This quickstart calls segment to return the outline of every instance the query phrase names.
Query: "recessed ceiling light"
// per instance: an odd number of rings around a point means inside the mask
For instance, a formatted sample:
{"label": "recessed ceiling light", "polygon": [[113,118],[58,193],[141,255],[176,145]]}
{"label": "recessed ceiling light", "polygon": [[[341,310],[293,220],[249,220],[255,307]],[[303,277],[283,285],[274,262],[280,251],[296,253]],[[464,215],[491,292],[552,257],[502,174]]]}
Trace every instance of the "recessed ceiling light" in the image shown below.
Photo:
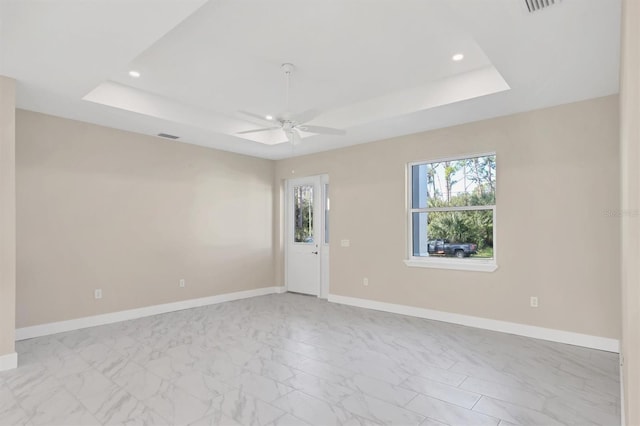
{"label": "recessed ceiling light", "polygon": [[452,58],[453,61],[462,61],[460,60],[464,59],[464,55],[462,53],[458,53],[452,56]]}
{"label": "recessed ceiling light", "polygon": [[265,118],[267,120],[273,120],[274,117],[271,115],[266,115]]}
{"label": "recessed ceiling light", "polygon": [[140,72],[139,72],[135,70],[131,70],[130,72],[129,70],[129,75],[134,78],[139,78],[141,76]]}

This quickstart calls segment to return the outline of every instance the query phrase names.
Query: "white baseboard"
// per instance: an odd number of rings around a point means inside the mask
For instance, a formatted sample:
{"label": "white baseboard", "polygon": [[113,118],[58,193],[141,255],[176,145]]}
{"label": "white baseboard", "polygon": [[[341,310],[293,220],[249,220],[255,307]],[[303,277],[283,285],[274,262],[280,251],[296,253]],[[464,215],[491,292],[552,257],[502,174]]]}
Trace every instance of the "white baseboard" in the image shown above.
{"label": "white baseboard", "polygon": [[620,349],[619,340],[565,331],[509,322],[428,309],[388,303],[365,299],[330,294],[327,301],[337,303],[422,318],[440,321],[500,332],[579,346],[612,352],[619,353]]}
{"label": "white baseboard", "polygon": [[[614,339],[503,321],[389,303],[330,294],[327,301],[336,303],[451,323],[568,344],[619,353],[620,348],[619,341]],[[63,321],[38,325],[16,329],[16,340],[21,340],[128,320],[181,310],[270,294],[286,293],[286,287],[274,286],[175,302]],[[0,371],[17,367],[17,353],[0,356]]]}
{"label": "white baseboard", "polygon": [[0,356],[0,372],[8,370],[17,368],[18,362],[18,355],[16,352],[12,352],[14,353],[11,353]]}
{"label": "white baseboard", "polygon": [[267,287],[257,289],[224,294],[157,305],[150,306],[128,310],[109,313],[63,321],[38,325],[16,329],[16,340],[22,340],[95,326],[103,325],[165,313],[242,299],[271,294],[285,292],[284,287]]}

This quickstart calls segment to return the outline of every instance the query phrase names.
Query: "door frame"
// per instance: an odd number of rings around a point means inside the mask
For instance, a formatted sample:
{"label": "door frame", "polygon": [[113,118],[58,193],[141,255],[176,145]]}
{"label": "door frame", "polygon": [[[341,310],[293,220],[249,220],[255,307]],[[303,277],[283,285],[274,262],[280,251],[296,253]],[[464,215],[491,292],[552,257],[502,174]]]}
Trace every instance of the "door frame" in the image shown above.
{"label": "door frame", "polygon": [[320,268],[318,298],[328,299],[329,290],[329,244],[325,240],[325,205],[329,199],[327,198],[326,187],[329,183],[329,174],[320,174],[318,175],[298,176],[285,180],[284,185],[283,203],[284,209],[284,223],[282,235],[284,243],[284,283],[285,291],[288,291],[289,285],[289,243],[290,233],[293,229],[291,225],[292,215],[292,207],[289,192],[293,189],[291,182],[295,180],[307,178],[319,178],[320,186],[318,201],[320,204],[320,216],[316,222],[316,232],[320,237],[320,241],[318,245]]}

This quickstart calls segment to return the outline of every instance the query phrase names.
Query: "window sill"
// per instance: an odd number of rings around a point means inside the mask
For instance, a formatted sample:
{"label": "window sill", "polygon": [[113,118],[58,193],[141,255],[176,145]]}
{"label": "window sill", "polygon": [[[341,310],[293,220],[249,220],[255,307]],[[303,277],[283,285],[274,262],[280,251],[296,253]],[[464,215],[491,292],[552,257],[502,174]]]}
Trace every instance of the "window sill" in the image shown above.
{"label": "window sill", "polygon": [[427,258],[423,259],[405,259],[404,262],[407,266],[412,267],[443,269],[484,272],[494,272],[498,267],[496,263],[489,261],[458,260],[450,259],[436,259]]}

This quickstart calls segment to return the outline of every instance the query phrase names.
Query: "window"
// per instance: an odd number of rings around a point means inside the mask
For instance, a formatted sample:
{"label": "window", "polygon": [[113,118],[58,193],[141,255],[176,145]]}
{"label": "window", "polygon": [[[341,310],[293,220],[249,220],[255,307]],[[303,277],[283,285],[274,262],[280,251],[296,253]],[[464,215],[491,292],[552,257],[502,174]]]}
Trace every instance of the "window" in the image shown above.
{"label": "window", "polygon": [[414,266],[491,271],[496,270],[495,255],[496,174],[496,154],[487,154],[470,157],[409,164],[408,168],[409,186],[408,214],[409,230],[409,259],[405,262],[410,266]]}

